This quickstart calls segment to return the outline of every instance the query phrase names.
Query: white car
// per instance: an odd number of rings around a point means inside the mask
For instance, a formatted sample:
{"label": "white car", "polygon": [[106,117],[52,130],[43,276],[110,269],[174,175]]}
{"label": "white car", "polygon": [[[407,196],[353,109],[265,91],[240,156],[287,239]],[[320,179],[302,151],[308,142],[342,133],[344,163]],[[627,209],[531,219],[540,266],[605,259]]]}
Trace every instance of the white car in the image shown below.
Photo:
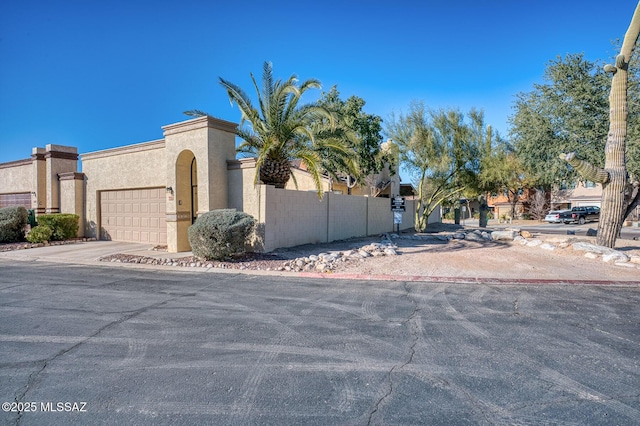
{"label": "white car", "polygon": [[559,211],[551,211],[546,215],[544,220],[547,222],[552,223],[561,223],[564,221],[560,219],[560,213],[566,212],[570,210],[561,210]]}

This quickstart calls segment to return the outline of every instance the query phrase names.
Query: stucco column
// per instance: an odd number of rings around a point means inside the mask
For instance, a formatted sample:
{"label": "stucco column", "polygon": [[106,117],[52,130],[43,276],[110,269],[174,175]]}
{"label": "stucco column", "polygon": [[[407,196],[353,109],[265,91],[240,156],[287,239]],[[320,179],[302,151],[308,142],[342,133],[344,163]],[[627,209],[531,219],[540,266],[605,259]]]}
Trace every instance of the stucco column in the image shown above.
{"label": "stucco column", "polygon": [[228,208],[228,187],[227,160],[235,160],[235,131],[237,124],[207,116],[169,125],[163,127],[166,147],[166,164],[167,186],[172,188],[174,193],[172,197],[168,195],[166,207],[167,245],[169,252],[190,251],[187,232],[191,222],[191,204],[192,200],[191,185],[186,183],[186,179],[191,179],[189,163],[194,158],[197,165],[197,206],[193,206],[197,215],[216,209]]}
{"label": "stucco column", "polygon": [[46,212],[47,200],[47,186],[46,171],[45,148],[33,148],[31,157],[32,159],[32,180],[33,178],[32,187],[32,207],[36,214],[43,214]]}
{"label": "stucco column", "polygon": [[77,148],[59,145],[47,144],[44,155],[46,166],[46,202],[45,213],[60,213],[60,187],[58,177],[59,173],[77,172],[77,163],[78,157]]}
{"label": "stucco column", "polygon": [[79,217],[79,227],[77,237],[84,237],[85,231],[85,220],[84,197],[85,188],[84,187],[84,174],[76,172],[59,173],[60,189],[60,213],[77,214]]}

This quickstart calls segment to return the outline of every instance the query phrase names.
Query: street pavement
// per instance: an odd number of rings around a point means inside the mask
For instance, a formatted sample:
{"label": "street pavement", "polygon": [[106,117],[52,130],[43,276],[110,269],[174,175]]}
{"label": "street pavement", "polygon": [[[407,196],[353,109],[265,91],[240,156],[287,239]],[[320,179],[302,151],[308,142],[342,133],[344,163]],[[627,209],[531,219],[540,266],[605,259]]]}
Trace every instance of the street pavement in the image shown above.
{"label": "street pavement", "polygon": [[18,261],[9,257],[0,257],[0,411],[0,424],[17,425],[131,424],[168,425],[214,424],[219,425],[398,425],[502,424],[623,425],[640,423],[640,285],[471,284],[430,282],[336,280],[130,268],[59,261],[63,254],[57,260]]}

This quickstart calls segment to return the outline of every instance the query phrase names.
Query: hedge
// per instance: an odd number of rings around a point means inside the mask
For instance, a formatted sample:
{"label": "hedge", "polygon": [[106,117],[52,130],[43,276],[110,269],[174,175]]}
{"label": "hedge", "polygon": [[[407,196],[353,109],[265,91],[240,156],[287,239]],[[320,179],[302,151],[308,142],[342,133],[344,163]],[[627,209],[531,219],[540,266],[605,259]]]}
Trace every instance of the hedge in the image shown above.
{"label": "hedge", "polygon": [[64,240],[76,237],[79,229],[79,216],[75,214],[48,214],[44,215],[41,215],[37,218],[39,226],[47,226],[53,230],[53,233],[51,237],[52,240]]}
{"label": "hedge", "polygon": [[53,229],[46,225],[39,225],[32,228],[26,237],[27,241],[34,243],[41,243],[50,241],[53,234]]}

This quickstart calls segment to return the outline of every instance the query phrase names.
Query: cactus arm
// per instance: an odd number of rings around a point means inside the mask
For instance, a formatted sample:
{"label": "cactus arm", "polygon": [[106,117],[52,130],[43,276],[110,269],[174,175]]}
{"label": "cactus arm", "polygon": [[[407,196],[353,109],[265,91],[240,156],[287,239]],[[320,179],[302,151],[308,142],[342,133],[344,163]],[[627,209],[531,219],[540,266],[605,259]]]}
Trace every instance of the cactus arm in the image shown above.
{"label": "cactus arm", "polygon": [[564,154],[560,154],[560,158],[568,162],[571,166],[575,168],[581,176],[590,181],[597,183],[604,184],[609,181],[609,173],[605,170],[594,166],[590,163],[584,160],[577,158],[574,152]]}

